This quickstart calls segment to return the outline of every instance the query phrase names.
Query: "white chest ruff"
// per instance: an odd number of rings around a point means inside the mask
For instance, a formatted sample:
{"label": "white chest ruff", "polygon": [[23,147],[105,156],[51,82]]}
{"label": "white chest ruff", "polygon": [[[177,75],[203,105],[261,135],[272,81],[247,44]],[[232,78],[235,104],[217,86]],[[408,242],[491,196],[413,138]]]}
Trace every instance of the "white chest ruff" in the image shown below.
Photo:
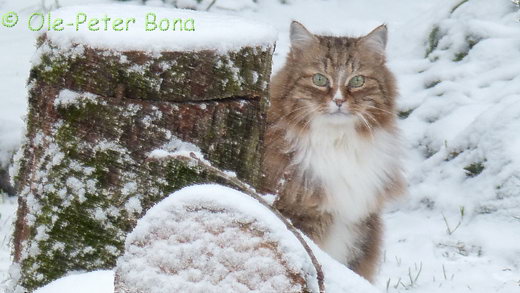
{"label": "white chest ruff", "polygon": [[398,171],[400,150],[397,138],[392,134],[384,130],[374,130],[371,138],[363,137],[357,133],[352,123],[333,124],[324,119],[314,119],[309,134],[302,138],[298,138],[298,143],[294,145],[296,153],[293,162],[311,184],[318,184],[325,190],[325,197],[320,208],[334,216],[334,222],[329,229],[329,234],[322,244],[327,252],[337,259],[345,259],[348,249],[355,250],[354,243],[359,234],[353,225],[377,210],[379,198],[384,192],[385,187],[391,179],[391,175]]}

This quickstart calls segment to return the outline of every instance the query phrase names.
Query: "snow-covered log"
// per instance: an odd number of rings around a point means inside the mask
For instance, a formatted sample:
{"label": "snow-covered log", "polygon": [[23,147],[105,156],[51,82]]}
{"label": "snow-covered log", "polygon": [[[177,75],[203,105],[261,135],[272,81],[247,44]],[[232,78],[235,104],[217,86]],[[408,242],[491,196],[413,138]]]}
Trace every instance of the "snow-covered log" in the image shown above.
{"label": "snow-covered log", "polygon": [[329,257],[318,248],[307,238],[298,237],[298,233],[273,210],[259,199],[236,190],[218,185],[202,185],[183,188],[160,202],[149,210],[126,239],[124,255],[119,258],[115,272],[115,293],[221,292],[318,292],[371,293],[376,291],[368,282]]}
{"label": "snow-covered log", "polygon": [[[159,202],[142,217],[125,241],[125,253],[119,258],[115,269],[70,275],[55,281],[39,289],[34,293],[68,293],[73,291],[80,293],[161,293],[184,292],[303,292],[360,293],[373,293],[380,292],[367,281],[338,262],[321,250],[309,239],[296,230],[261,198],[250,192],[241,192],[221,185],[209,184],[186,187],[175,192]],[[208,166],[209,173],[214,169]],[[218,171],[224,177],[229,176]]]}
{"label": "snow-covered log", "polygon": [[125,253],[118,261],[115,280],[116,293],[213,292],[316,292],[318,287],[316,273],[310,258],[298,241],[275,216],[253,199],[232,189],[216,185],[190,186],[178,192],[151,208],[128,236],[125,246]]}
{"label": "snow-covered log", "polygon": [[173,191],[194,183],[215,182],[234,185],[198,166],[168,155],[172,153],[196,153],[217,168],[234,172],[237,177],[254,187],[260,180],[260,160],[272,54],[276,33],[268,26],[237,18],[192,11],[161,9],[155,12],[157,19],[182,19],[187,29],[179,31],[144,30],[146,12],[141,6],[119,5],[69,7],[51,13],[53,18],[76,19],[78,11],[91,18],[109,15],[135,20],[127,31],[89,31],[86,24],[78,25],[79,30],[48,31],[40,36],[29,81],[29,113],[27,117],[26,142],[16,157],[15,180],[19,188],[19,206],[13,245],[15,262],[12,270],[18,292],[31,291],[72,271],[112,268],[122,251],[125,238],[136,222],[152,205]]}

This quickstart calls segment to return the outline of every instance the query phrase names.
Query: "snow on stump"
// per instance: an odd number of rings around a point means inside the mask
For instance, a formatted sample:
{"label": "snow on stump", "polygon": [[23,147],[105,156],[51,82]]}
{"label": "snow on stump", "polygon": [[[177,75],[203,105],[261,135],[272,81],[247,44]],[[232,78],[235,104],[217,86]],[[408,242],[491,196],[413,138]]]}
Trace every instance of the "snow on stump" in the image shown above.
{"label": "snow on stump", "polygon": [[210,182],[233,185],[197,164],[167,154],[195,154],[217,168],[234,172],[238,178],[254,187],[260,180],[260,166],[272,53],[276,34],[270,27],[230,16],[216,16],[208,13],[161,8],[155,12],[157,19],[182,19],[184,31],[144,31],[146,8],[141,6],[115,5],[71,7],[52,12],[52,17],[74,20],[79,11],[91,18],[107,15],[127,19],[136,18],[127,31],[89,31],[86,25],[79,25],[79,31],[67,27],[62,31],[49,31],[41,35],[29,80],[29,109],[25,144],[16,156],[15,179],[19,188],[19,205],[14,238],[14,255],[13,276],[17,292],[31,291],[72,271],[112,268],[123,251],[125,238],[136,222],[150,207],[170,193],[190,184]]}
{"label": "snow on stump", "polygon": [[216,185],[204,185],[185,188],[162,201],[147,212],[127,238],[125,246],[125,253],[118,261],[116,270],[115,285],[115,293],[216,292],[296,292],[315,291],[308,288],[317,288],[316,273],[309,257],[298,241],[272,213],[249,196],[232,189]]}
{"label": "snow on stump", "polygon": [[245,193],[219,185],[198,185],[184,188],[174,193],[151,208],[128,236],[125,243],[125,253],[118,259],[114,282],[115,293],[160,293],[183,292],[319,292],[374,293],[378,291],[365,280],[336,261],[322,251],[309,239],[303,236],[275,210],[253,194]]}

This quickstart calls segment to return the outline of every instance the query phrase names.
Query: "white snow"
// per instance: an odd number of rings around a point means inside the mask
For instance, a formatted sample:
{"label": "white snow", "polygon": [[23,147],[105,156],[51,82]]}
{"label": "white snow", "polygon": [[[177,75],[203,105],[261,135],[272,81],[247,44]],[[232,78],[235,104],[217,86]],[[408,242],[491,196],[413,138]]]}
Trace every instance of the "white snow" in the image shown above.
{"label": "white snow", "polygon": [[103,271],[97,271],[85,273],[79,273],[70,275],[57,280],[35,291],[34,293],[68,293],[72,292],[77,293],[114,293],[114,272],[110,270],[105,270]]}
{"label": "white snow", "polygon": [[[0,134],[0,167],[4,168],[9,165],[12,156],[21,143],[24,126],[23,115],[25,115],[27,107],[26,90],[25,86],[30,68],[30,58],[34,51],[34,46],[35,40],[32,32],[22,26],[16,26],[8,30],[4,27],[0,25]],[[0,13],[8,12],[10,7],[4,3],[0,2]]]}
{"label": "white snow", "polygon": [[171,156],[183,156],[190,157],[193,152],[199,158],[203,159],[202,152],[199,147],[191,143],[183,141],[176,137],[172,135],[169,142],[168,142],[159,148],[151,151],[148,156],[150,158],[159,159]]}
{"label": "white snow", "polygon": [[[406,168],[410,184],[409,196],[389,207],[384,216],[386,227],[384,255],[376,286],[385,292],[439,292],[514,293],[519,291],[520,277],[520,140],[519,128],[520,98],[520,9],[509,1],[469,0],[450,15],[450,11],[462,0],[407,0],[395,1],[373,0],[328,1],[298,0],[285,5],[276,0],[260,0],[256,3],[240,4],[217,0],[211,12],[229,15],[234,14],[252,21],[268,22],[280,32],[273,63],[275,73],[283,64],[289,47],[288,30],[291,19],[299,20],[312,31],[338,35],[367,33],[381,23],[387,23],[389,28],[388,61],[397,77],[401,94],[399,105],[400,111],[413,110],[407,118],[400,121],[407,148]],[[0,26],[0,96],[0,160],[7,164],[14,149],[19,145],[23,124],[21,117],[26,111],[25,82],[28,76],[35,35],[22,25],[9,30]],[[16,10],[26,19],[40,4],[40,0],[26,1],[0,1],[0,12]],[[438,26],[441,37],[437,48],[427,58],[428,37],[434,26]],[[9,254],[6,242],[0,250],[0,282],[6,275]],[[15,204],[11,201],[0,205],[1,221],[14,215]],[[470,177],[463,168],[479,162],[485,167],[480,174]],[[145,8],[160,14],[165,3],[150,0]],[[53,32],[58,39],[62,35],[65,43],[69,45],[71,32]],[[459,54],[467,50],[467,38],[479,40],[465,56]],[[338,287],[350,280],[342,277],[340,268],[336,266]],[[80,4],[80,0],[59,0],[61,5]],[[194,32],[164,32],[179,38]],[[141,37],[146,35],[141,32],[135,46],[146,44]],[[211,1],[204,0],[197,8],[204,9]],[[2,225],[2,237],[11,233]],[[185,7],[196,3],[185,0]],[[462,206],[465,212],[463,218],[459,210]],[[455,62],[458,53],[462,60]],[[89,282],[96,283],[95,275]],[[77,38],[89,38],[86,34]]]}
{"label": "white snow", "polygon": [[323,251],[311,240],[306,237],[304,237],[307,242],[313,251],[316,257],[320,263],[325,276],[325,288],[326,292],[341,292],[348,293],[346,292],[359,293],[375,293],[380,291],[370,285],[368,281],[357,275]]}
{"label": "white snow", "polygon": [[61,106],[65,107],[88,101],[88,102],[92,102],[97,103],[98,101],[98,96],[94,94],[86,92],[82,93],[74,91],[68,89],[64,89],[59,92],[58,97],[54,101],[54,106],[57,107]]}
{"label": "white snow", "polygon": [[[292,282],[287,271],[307,277],[310,288],[317,289],[316,273],[309,257],[296,238],[275,215],[251,197],[232,189],[218,185],[198,185],[184,188],[174,193],[151,208],[128,236],[125,245],[125,255],[118,260],[117,273],[123,283],[129,287],[152,293],[169,292],[173,291],[182,292],[251,292],[249,288],[254,288],[256,292],[294,292],[302,290],[298,284]],[[274,248],[270,249],[264,247],[265,243],[273,243]]]}
{"label": "white snow", "polygon": [[161,160],[170,157],[185,157],[199,160],[203,163],[207,165],[212,165],[209,161],[205,159],[203,154],[199,147],[191,143],[183,141],[173,135],[169,135],[171,136],[169,141],[159,148],[153,150],[148,154],[148,158],[153,159]]}
{"label": "white snow", "polygon": [[11,247],[10,247],[12,228],[15,220],[17,203],[15,198],[8,198],[7,195],[0,193],[0,281],[0,292],[2,288],[2,282],[7,279],[8,275],[8,269],[11,262]]}

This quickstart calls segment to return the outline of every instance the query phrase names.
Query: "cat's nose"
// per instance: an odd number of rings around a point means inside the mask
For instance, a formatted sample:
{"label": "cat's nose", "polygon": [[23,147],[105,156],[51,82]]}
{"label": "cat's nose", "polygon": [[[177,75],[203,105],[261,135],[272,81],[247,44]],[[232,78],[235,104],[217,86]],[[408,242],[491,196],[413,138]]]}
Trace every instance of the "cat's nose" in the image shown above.
{"label": "cat's nose", "polygon": [[343,106],[342,105],[345,101],[345,99],[340,89],[338,88],[335,93],[332,99],[335,104],[339,107]]}
{"label": "cat's nose", "polygon": [[342,107],[340,106],[346,101],[343,99],[333,99],[333,100],[338,107]]}

